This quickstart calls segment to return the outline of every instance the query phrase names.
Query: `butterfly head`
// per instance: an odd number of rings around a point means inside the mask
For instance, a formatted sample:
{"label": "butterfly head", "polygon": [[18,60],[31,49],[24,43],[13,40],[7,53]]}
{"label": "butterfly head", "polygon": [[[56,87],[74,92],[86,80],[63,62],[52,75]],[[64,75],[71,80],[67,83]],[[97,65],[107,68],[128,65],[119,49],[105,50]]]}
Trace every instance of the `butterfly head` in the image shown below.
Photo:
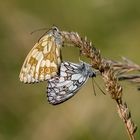
{"label": "butterfly head", "polygon": [[58,32],[59,32],[59,30],[57,26],[53,26],[52,25],[51,30]]}
{"label": "butterfly head", "polygon": [[82,68],[84,73],[90,77],[96,77],[96,73],[91,67],[91,65],[85,62],[81,61]]}
{"label": "butterfly head", "polygon": [[51,28],[47,33],[54,37],[55,38],[55,42],[59,45],[62,46],[62,42],[63,44],[62,40],[62,36],[60,31],[56,26],[52,26]]}

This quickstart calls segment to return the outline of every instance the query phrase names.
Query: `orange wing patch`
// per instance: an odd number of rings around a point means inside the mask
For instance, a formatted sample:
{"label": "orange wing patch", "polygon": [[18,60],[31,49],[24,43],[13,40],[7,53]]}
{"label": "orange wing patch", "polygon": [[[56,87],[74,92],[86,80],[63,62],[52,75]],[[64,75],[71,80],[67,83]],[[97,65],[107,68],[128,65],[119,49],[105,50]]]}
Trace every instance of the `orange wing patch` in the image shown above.
{"label": "orange wing patch", "polygon": [[52,27],[39,41],[40,42],[36,43],[27,56],[25,60],[21,69],[19,77],[21,82],[27,83],[31,83],[38,82],[50,79],[52,77],[57,74],[61,61],[60,53],[60,49],[62,45],[62,38],[60,32],[56,27]]}

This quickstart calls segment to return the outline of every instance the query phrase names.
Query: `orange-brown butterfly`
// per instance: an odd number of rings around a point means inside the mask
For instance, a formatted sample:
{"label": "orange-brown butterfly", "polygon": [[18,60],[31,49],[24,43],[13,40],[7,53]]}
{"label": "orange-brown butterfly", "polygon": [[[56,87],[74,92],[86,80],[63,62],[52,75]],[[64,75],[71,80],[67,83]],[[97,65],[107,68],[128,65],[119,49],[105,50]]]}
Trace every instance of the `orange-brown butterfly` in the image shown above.
{"label": "orange-brown butterfly", "polygon": [[21,82],[28,83],[33,83],[42,81],[47,80],[56,75],[59,70],[59,68],[61,61],[61,54],[60,49],[63,43],[61,34],[57,27],[53,26],[50,30],[45,33],[34,46],[29,53],[26,58],[21,69],[19,77]]}

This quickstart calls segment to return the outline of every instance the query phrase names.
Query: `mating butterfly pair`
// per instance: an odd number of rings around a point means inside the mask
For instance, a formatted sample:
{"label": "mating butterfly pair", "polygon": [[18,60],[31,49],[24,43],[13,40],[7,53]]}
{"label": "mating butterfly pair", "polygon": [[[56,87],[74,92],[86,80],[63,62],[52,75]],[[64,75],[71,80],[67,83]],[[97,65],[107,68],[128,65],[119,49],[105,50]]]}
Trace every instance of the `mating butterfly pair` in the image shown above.
{"label": "mating butterfly pair", "polygon": [[69,62],[61,62],[61,53],[60,49],[63,43],[62,38],[60,31],[56,27],[52,27],[49,31],[45,33],[45,34],[35,45],[29,53],[26,58],[21,69],[20,75],[19,76],[21,81],[25,83],[33,83],[48,80],[47,93],[49,103],[53,104],[54,105],[59,104],[67,100],[76,94],[81,87],[85,84],[89,77],[95,77],[96,75],[94,71],[92,70],[90,65],[84,62],[81,62],[78,64],[73,63]]}

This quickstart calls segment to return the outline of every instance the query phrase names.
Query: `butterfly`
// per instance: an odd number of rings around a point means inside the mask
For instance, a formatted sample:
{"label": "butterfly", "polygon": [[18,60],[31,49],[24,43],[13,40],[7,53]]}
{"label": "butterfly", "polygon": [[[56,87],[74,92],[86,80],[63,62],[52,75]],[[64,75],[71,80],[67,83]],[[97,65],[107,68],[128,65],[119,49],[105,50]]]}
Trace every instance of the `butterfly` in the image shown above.
{"label": "butterfly", "polygon": [[48,100],[50,104],[56,105],[61,103],[64,102],[69,99],[77,93],[84,84],[85,84],[89,77],[95,77],[96,75],[96,73],[92,70],[90,65],[82,61],[78,64],[69,62],[62,62],[60,68],[60,75],[57,75],[48,80],[47,93]]}
{"label": "butterfly", "polygon": [[34,46],[29,53],[26,58],[21,69],[19,77],[21,82],[28,83],[33,83],[42,81],[47,80],[56,75],[59,70],[60,65],[61,61],[61,54],[60,49],[63,43],[61,34],[57,27],[54,26],[50,29],[44,34]]}

